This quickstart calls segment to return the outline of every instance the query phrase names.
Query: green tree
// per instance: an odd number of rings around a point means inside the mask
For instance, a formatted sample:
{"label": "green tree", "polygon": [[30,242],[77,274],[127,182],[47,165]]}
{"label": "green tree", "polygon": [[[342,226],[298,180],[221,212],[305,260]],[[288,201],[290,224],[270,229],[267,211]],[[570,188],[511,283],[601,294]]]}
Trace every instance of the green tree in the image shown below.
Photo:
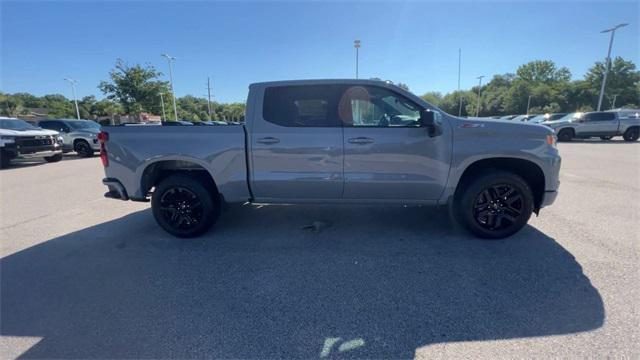
{"label": "green tree", "polygon": [[571,73],[566,67],[557,68],[553,61],[545,60],[536,60],[520,66],[516,72],[517,77],[523,80],[531,82],[552,82],[563,81],[568,82],[571,78]]}
{"label": "green tree", "polygon": [[[118,59],[114,69],[109,73],[110,81],[103,81],[97,86],[109,100],[116,101],[120,103],[125,113],[137,115],[142,112],[146,112],[159,113],[160,105],[160,93],[168,93],[168,83],[159,79],[163,74],[150,65],[142,66],[138,64],[131,66],[127,65],[120,59]],[[170,96],[166,96],[167,100],[171,101]]]}
{"label": "green tree", "polygon": [[[624,106],[628,104],[636,104],[640,103],[640,71],[636,71],[636,65],[631,61],[627,61],[620,57],[616,57],[612,62],[610,69],[608,73],[605,93],[606,97],[603,103],[603,109],[607,109],[611,107],[611,101],[616,94],[616,107]],[[584,81],[581,85],[581,93],[586,99],[585,103],[596,107],[605,67],[604,62],[596,62],[594,66],[589,69],[585,76]]]}

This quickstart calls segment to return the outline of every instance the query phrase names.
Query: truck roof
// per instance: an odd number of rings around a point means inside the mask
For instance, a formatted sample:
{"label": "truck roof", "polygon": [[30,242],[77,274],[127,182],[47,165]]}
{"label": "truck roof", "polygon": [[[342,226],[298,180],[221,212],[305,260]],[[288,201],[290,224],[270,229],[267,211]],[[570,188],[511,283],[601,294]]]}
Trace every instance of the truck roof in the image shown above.
{"label": "truck roof", "polygon": [[375,79],[302,79],[300,80],[283,80],[264,82],[259,82],[251,84],[250,87],[282,86],[293,85],[304,85],[337,84],[369,85],[387,86],[398,87],[390,81],[386,81]]}

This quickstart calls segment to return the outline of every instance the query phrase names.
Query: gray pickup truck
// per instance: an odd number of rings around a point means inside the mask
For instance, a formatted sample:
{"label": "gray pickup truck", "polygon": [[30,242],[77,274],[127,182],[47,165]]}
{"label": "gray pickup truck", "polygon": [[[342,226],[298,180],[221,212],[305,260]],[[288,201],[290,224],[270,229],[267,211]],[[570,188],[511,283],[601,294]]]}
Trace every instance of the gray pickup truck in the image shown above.
{"label": "gray pickup truck", "polygon": [[108,188],[105,197],[135,201],[150,201],[155,219],[164,230],[178,237],[192,237],[203,233],[217,220],[224,203],[257,203],[280,204],[313,203],[360,203],[448,205],[457,220],[475,235],[485,238],[502,238],[512,235],[525,225],[532,214],[555,200],[559,184],[560,159],[552,130],[545,126],[497,120],[487,121],[457,118],[447,114],[416,96],[390,83],[370,80],[303,80],[260,83],[250,85],[246,108],[246,124],[215,127],[178,126],[170,127],[150,127],[104,126],[99,136],[102,160],[107,175],[103,182]]}
{"label": "gray pickup truck", "polygon": [[575,138],[584,138],[599,137],[603,140],[609,140],[616,136],[622,136],[624,140],[630,142],[638,140],[640,133],[640,117],[637,111],[620,110],[616,111],[591,112],[581,113],[574,113],[568,114],[562,118],[555,121],[542,122],[542,124],[551,128],[556,132],[559,141],[569,141]]}

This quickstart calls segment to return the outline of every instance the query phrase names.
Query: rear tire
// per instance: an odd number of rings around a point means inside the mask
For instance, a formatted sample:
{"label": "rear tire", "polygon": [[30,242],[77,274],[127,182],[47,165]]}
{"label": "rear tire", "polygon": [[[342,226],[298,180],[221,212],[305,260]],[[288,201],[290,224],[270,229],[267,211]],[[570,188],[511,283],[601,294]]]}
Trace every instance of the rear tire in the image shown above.
{"label": "rear tire", "polygon": [[533,211],[534,205],[533,193],[530,187],[520,176],[504,171],[494,171],[482,174],[471,181],[463,185],[462,191],[456,202],[456,212],[460,223],[476,236],[487,239],[500,239],[510,236],[522,229],[527,223]]}
{"label": "rear tire", "polygon": [[623,136],[623,139],[628,142],[632,142],[637,140],[640,136],[640,128],[636,127],[634,127],[626,130]]}
{"label": "rear tire", "polygon": [[95,154],[89,143],[85,140],[79,140],[75,142],[74,146],[74,150],[78,155],[78,156],[86,158],[87,157],[91,157]]}
{"label": "rear tire", "polygon": [[557,134],[558,141],[566,142],[571,141],[574,136],[573,130],[569,129],[563,129]]}
{"label": "rear tire", "polygon": [[218,194],[213,192],[197,179],[181,174],[172,175],[161,181],[154,191],[151,204],[154,217],[157,223],[167,232],[177,237],[188,238],[200,235],[207,231],[217,220],[220,214],[221,206]]}
{"label": "rear tire", "polygon": [[63,156],[62,154],[58,154],[48,157],[44,157],[45,161],[50,162],[48,163],[58,162],[62,160]]}

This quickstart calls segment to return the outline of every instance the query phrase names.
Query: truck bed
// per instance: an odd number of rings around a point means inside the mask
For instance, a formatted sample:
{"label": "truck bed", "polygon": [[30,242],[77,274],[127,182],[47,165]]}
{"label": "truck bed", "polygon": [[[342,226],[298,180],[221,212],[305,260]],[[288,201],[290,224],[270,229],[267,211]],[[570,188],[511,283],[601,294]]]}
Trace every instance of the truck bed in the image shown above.
{"label": "truck bed", "polygon": [[141,182],[145,169],[159,161],[179,163],[184,162],[190,167],[196,164],[209,172],[216,181],[217,188],[227,201],[245,201],[250,198],[247,180],[247,162],[245,150],[245,130],[243,125],[227,126],[105,126],[101,129],[108,134],[109,138],[105,145],[109,162],[105,170],[107,178],[118,179],[131,199],[144,199],[146,195],[141,189]]}

